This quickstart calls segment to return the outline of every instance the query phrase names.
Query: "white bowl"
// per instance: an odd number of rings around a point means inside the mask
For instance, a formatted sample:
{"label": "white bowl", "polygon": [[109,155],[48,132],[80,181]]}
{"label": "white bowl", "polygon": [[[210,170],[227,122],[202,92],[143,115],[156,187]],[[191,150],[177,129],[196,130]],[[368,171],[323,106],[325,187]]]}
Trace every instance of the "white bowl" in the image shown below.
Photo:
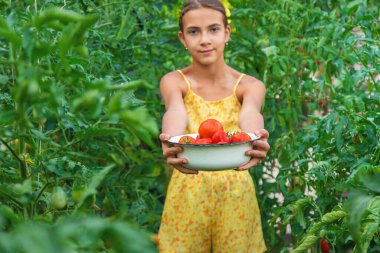
{"label": "white bowl", "polygon": [[[261,138],[251,133],[247,133],[251,136],[251,140],[242,142],[219,144],[182,144],[178,143],[179,139],[185,135],[174,136],[168,142],[176,146],[182,146],[185,150],[177,155],[177,157],[182,158],[187,158],[189,163],[182,165],[185,167],[190,169],[211,171],[233,169],[248,163],[251,158],[250,156],[245,155],[245,152],[252,149],[252,142],[260,139]],[[185,134],[186,136],[190,136],[196,138],[197,134]]]}

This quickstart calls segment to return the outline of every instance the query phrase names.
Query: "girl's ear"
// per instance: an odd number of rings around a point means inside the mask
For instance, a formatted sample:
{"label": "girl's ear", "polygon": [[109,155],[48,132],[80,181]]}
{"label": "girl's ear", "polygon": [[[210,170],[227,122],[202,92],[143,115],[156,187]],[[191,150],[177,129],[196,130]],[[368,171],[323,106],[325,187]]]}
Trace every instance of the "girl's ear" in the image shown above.
{"label": "girl's ear", "polygon": [[225,43],[228,43],[230,36],[231,32],[231,28],[230,25],[226,25],[228,26],[225,28],[225,33],[226,37],[225,35],[226,39],[225,37]]}
{"label": "girl's ear", "polygon": [[187,47],[184,37],[184,33],[181,31],[179,31],[178,34],[178,36],[181,42],[184,46],[186,49]]}

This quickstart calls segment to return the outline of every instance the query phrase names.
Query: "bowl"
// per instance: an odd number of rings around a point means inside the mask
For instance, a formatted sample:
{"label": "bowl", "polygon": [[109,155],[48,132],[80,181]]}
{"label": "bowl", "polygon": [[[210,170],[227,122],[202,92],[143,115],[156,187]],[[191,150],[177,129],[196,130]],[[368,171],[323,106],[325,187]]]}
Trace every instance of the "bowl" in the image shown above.
{"label": "bowl", "polygon": [[183,165],[183,167],[191,169],[200,170],[212,171],[234,169],[249,162],[252,157],[245,155],[245,152],[252,149],[252,142],[259,140],[261,138],[251,133],[247,133],[251,136],[251,140],[243,142],[228,143],[222,144],[183,144],[177,143],[182,136],[189,136],[196,138],[197,134],[188,134],[171,137],[168,142],[175,146],[182,146],[185,150],[176,156],[178,157],[187,159],[188,163]]}

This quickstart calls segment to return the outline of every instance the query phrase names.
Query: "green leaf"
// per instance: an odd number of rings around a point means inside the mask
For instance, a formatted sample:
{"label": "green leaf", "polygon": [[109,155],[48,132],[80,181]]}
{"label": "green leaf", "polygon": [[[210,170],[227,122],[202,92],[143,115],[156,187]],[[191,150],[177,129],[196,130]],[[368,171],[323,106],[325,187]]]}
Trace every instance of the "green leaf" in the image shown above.
{"label": "green leaf", "polygon": [[276,46],[268,46],[270,47],[262,48],[261,50],[268,58],[276,56],[279,53],[280,49]]}
{"label": "green leaf", "polygon": [[5,75],[0,74],[0,85],[4,85],[9,81],[9,77]]}
{"label": "green leaf", "polygon": [[87,215],[63,216],[56,223],[51,225],[43,222],[33,221],[28,221],[14,227],[11,234],[4,233],[0,232],[0,249],[2,253],[10,253],[23,252],[27,253],[74,252],[78,251],[79,248],[81,252],[99,252],[100,249],[104,249],[104,244],[107,243],[107,252],[134,253],[151,253],[156,252],[154,244],[148,234],[126,222],[98,217],[86,214]]}
{"label": "green leaf", "polygon": [[18,48],[21,43],[21,37],[14,31],[9,28],[5,20],[1,18],[0,19],[0,38],[4,38],[13,44],[15,48]]}
{"label": "green leaf", "polygon": [[136,127],[132,130],[134,130],[134,132],[138,137],[141,140],[150,146],[150,147],[155,148],[155,144],[153,142],[151,138],[151,134],[147,131],[147,129],[140,127]]}
{"label": "green leaf", "polygon": [[12,225],[18,224],[21,220],[19,216],[14,212],[12,208],[6,205],[1,204],[0,207],[0,228],[2,228],[10,221]]}
{"label": "green leaf", "polygon": [[348,9],[351,14],[359,5],[363,4],[363,1],[361,0],[353,0],[355,1],[350,1],[348,5],[347,6]]}
{"label": "green leaf", "polygon": [[359,97],[355,97],[355,103],[359,112],[363,112],[366,111],[366,107],[364,101]]}
{"label": "green leaf", "polygon": [[119,85],[109,85],[106,87],[108,91],[114,91],[119,90],[126,91],[135,89],[140,88],[144,88],[153,89],[154,87],[150,84],[143,80],[135,80],[127,83],[123,83]]}
{"label": "green leaf", "polygon": [[369,175],[363,175],[360,179],[364,186],[371,190],[375,192],[380,193],[380,174],[376,174],[372,175],[368,174]]}
{"label": "green leaf", "polygon": [[[91,198],[97,193],[97,188],[102,182],[105,178],[108,173],[115,167],[115,164],[108,165],[110,166],[105,167],[92,178],[87,188],[85,194],[84,192],[80,199],[78,205],[78,206],[76,210],[79,210],[83,208],[88,208],[88,206],[83,206],[87,203],[91,202]],[[89,203],[92,204],[94,203]]]}
{"label": "green leaf", "polygon": [[79,131],[77,134],[78,138],[88,139],[91,138],[98,137],[113,136],[119,133],[122,133],[123,129],[108,127],[99,128],[95,127],[91,127],[84,130]]}
{"label": "green leaf", "polygon": [[348,193],[348,198],[344,205],[344,210],[349,214],[348,219],[348,227],[353,238],[356,243],[360,243],[361,232],[360,232],[362,227],[361,222],[362,217],[370,202],[373,197],[362,191],[354,190]]}
{"label": "green leaf", "polygon": [[45,141],[50,139],[43,133],[35,129],[31,129],[31,132],[33,136],[39,139]]}
{"label": "green leaf", "polygon": [[356,229],[360,229],[360,237],[358,241],[356,241],[356,245],[353,252],[358,253],[364,253],[368,251],[368,248],[375,234],[379,230],[380,226],[380,196],[379,196],[372,198],[368,206],[368,207],[363,215],[361,223],[362,227]]}
{"label": "green leaf", "polygon": [[334,133],[335,131],[336,146],[338,151],[340,151],[343,145],[343,135],[344,123],[341,117],[335,128]]}
{"label": "green leaf", "polygon": [[126,121],[126,123],[129,123],[131,127],[137,131],[142,128],[146,130],[147,137],[152,136],[157,136],[158,134],[158,129],[157,124],[154,118],[149,115],[147,109],[146,109],[142,107],[138,107],[138,108],[132,110],[126,111],[120,114],[121,119]]}
{"label": "green leaf", "polygon": [[131,2],[126,13],[122,19],[122,21],[118,33],[117,31],[116,39],[119,40],[121,39],[126,26],[128,23],[128,28],[126,33],[124,36],[125,39],[127,39],[132,32],[134,30],[131,28],[135,27],[136,23],[135,17],[130,14],[135,6],[140,4],[140,1],[134,1],[132,2]]}

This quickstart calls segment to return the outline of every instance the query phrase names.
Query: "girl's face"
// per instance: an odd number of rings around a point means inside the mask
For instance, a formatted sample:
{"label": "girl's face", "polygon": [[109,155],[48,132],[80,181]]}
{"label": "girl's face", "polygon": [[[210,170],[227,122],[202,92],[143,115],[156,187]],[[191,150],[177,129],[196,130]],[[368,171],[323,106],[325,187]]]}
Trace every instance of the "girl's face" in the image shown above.
{"label": "girl's face", "polygon": [[223,55],[225,45],[228,41],[230,33],[230,26],[225,27],[223,21],[223,15],[218,11],[208,8],[201,8],[199,9],[195,9],[188,12],[184,15],[182,20],[183,26],[183,33],[181,30],[178,35],[183,45],[187,48],[193,59],[193,61],[208,65],[220,59]]}

